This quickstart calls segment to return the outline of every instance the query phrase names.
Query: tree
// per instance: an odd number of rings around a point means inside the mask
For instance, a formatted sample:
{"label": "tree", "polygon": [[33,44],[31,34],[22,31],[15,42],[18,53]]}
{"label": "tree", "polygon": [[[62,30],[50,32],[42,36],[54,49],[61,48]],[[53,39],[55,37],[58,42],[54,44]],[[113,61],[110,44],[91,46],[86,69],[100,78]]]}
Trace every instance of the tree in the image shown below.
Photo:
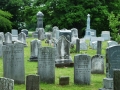
{"label": "tree", "polygon": [[9,12],[0,10],[0,28],[2,32],[6,32],[10,30],[11,30],[12,26],[12,21],[11,23],[10,18],[12,18],[12,16]]}

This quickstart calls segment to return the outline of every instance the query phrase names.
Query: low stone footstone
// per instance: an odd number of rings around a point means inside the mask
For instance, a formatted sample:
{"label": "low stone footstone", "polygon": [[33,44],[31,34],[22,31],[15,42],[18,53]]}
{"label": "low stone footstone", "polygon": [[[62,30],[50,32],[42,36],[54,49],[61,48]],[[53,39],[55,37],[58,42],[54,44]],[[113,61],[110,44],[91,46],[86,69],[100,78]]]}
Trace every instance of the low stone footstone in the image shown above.
{"label": "low stone footstone", "polygon": [[69,85],[69,77],[67,76],[63,76],[59,77],[59,85]]}
{"label": "low stone footstone", "polygon": [[40,80],[39,75],[29,75],[27,76],[26,77],[26,90],[40,90],[39,86]]}
{"label": "low stone footstone", "polygon": [[14,90],[14,80],[12,79],[7,78],[3,77],[0,77],[0,90]]}

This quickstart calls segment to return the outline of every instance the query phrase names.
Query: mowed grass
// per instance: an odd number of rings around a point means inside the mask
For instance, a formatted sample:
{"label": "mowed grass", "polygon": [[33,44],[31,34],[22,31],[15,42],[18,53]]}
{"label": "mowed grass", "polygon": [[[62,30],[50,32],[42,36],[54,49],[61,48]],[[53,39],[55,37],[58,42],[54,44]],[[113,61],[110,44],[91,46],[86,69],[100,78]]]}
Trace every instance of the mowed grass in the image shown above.
{"label": "mowed grass", "polygon": [[[72,67],[67,67],[57,68],[56,66],[55,71],[55,84],[52,84],[40,83],[40,90],[97,90],[102,87],[103,87],[103,78],[107,77],[104,75],[106,74],[91,74],[91,84],[89,85],[75,85],[74,82],[74,68]],[[30,41],[34,39],[35,38],[30,37],[28,38],[27,39],[27,44],[28,46],[24,48],[24,56],[25,72],[25,76],[32,74],[37,74],[37,62],[31,62],[29,61],[30,55]],[[69,76],[70,78],[69,85],[67,85],[63,86],[59,85],[59,77],[61,76]],[[89,46],[87,51],[80,51],[80,53],[85,53],[91,56],[91,57],[96,54],[96,50],[92,50]],[[25,84],[18,85],[16,84],[15,83],[14,90],[26,90],[26,88]],[[105,53],[107,45],[107,44],[108,43],[104,42],[102,44],[102,55],[104,56],[104,60],[105,60],[105,56],[106,52]],[[0,58],[0,77],[3,77],[3,60],[4,59]],[[72,52],[74,53],[70,53],[72,57],[72,58],[74,62],[74,56],[79,53]],[[42,45],[43,47],[48,46],[45,42],[46,41],[42,41]],[[89,41],[86,42],[89,43]]]}

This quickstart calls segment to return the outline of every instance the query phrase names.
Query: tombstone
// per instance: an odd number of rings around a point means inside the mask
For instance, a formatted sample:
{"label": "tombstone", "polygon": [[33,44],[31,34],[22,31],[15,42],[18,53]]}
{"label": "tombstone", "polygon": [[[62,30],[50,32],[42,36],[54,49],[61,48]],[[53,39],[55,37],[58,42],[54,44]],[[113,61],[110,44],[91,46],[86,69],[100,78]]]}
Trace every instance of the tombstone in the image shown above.
{"label": "tombstone", "polygon": [[59,77],[59,85],[69,85],[69,77],[67,76],[63,76]]}
{"label": "tombstone", "polygon": [[110,35],[110,31],[102,31],[101,36],[102,38],[103,36],[104,40],[108,41],[109,40],[111,39]]}
{"label": "tombstone", "polygon": [[102,41],[97,41],[97,54],[100,54],[101,56],[102,45]]}
{"label": "tombstone", "polygon": [[88,48],[88,46],[86,42],[81,42],[80,40],[80,50],[87,50]]}
{"label": "tombstone", "polygon": [[45,36],[47,40],[51,40],[52,39],[52,35],[51,32],[47,32],[46,31]]}
{"label": "tombstone", "polygon": [[30,51],[31,50],[30,62],[31,61],[38,61],[38,48],[42,47],[41,46],[41,41],[39,40],[32,40],[30,43],[31,47]]}
{"label": "tombstone", "polygon": [[92,42],[92,44],[91,48],[94,50],[98,49],[97,48],[97,41],[93,41],[95,42]]}
{"label": "tombstone", "polygon": [[43,18],[44,14],[40,11],[39,11],[36,16],[37,16],[37,28],[43,28]]}
{"label": "tombstone", "polygon": [[97,37],[91,37],[90,39],[90,43],[89,43],[92,48],[92,42],[95,42],[96,41],[97,43],[98,39]]}
{"label": "tombstone", "polygon": [[76,44],[76,39],[80,39],[78,37],[78,30],[76,28],[72,28],[71,30],[72,36],[71,34],[72,39],[71,37],[71,42],[72,44]]}
{"label": "tombstone", "polygon": [[6,32],[8,33],[5,33],[5,44],[11,44],[12,42],[12,34],[10,32]]}
{"label": "tombstone", "polygon": [[22,32],[18,35],[18,40],[23,44],[25,45],[23,46],[27,46],[26,39],[26,34],[23,32]]}
{"label": "tombstone", "polygon": [[120,46],[111,46],[113,47],[108,47],[106,50],[106,76],[109,78],[113,78],[113,70],[116,69],[120,69]]}
{"label": "tombstone", "polygon": [[74,56],[74,83],[77,84],[85,84],[89,85],[91,81],[91,59],[89,55],[83,54],[78,54]]}
{"label": "tombstone", "polygon": [[118,45],[118,42],[114,41],[107,41],[108,47],[116,45]]}
{"label": "tombstone", "polygon": [[14,90],[14,80],[9,78],[1,77],[0,78],[0,90]]}
{"label": "tombstone", "polygon": [[52,37],[55,39],[57,39],[56,36],[57,38],[56,31],[60,29],[56,26],[55,25],[52,29]]}
{"label": "tombstone", "polygon": [[2,36],[0,36],[0,56],[1,58],[3,54],[2,53],[2,52],[3,40]]}
{"label": "tombstone", "polygon": [[96,74],[104,74],[104,59],[102,55],[94,55],[91,60],[91,73]]}
{"label": "tombstone", "polygon": [[114,90],[120,90],[120,69],[114,69],[114,77],[113,78]]}
{"label": "tombstone", "polygon": [[41,47],[43,48],[39,48],[38,51],[38,75],[40,75],[40,81],[46,83],[51,83],[49,84],[55,83],[55,52],[56,54],[55,48],[49,47]]}
{"label": "tombstone", "polygon": [[56,66],[60,66],[58,65],[63,66],[68,65],[69,66],[71,62],[72,64],[72,59],[70,55],[70,42],[67,40],[65,36],[61,36],[57,43],[57,48],[56,46],[57,51],[56,49],[57,53],[57,54],[55,62]]}
{"label": "tombstone", "polygon": [[22,29],[21,32],[23,32],[27,35],[25,36],[28,37],[28,30],[26,29]]}
{"label": "tombstone", "polygon": [[0,32],[0,36],[2,37],[3,43],[5,39],[4,32]]}
{"label": "tombstone", "polygon": [[39,28],[38,31],[38,39],[40,40],[44,40],[45,38],[45,33],[44,28]]}
{"label": "tombstone", "polygon": [[23,44],[19,43],[14,43],[16,44],[12,44],[4,45],[3,48],[3,75],[4,77],[14,79],[14,82],[17,84],[23,84],[25,81],[25,76],[24,61],[24,48]]}
{"label": "tombstone", "polygon": [[12,41],[14,41],[18,40],[18,30],[14,29],[13,28],[11,32],[12,36]]}
{"label": "tombstone", "polygon": [[76,39],[76,53],[79,53],[80,51],[80,39]]}
{"label": "tombstone", "polygon": [[26,90],[40,90],[39,86],[40,80],[39,75],[29,75],[27,76],[26,77]]}
{"label": "tombstone", "polygon": [[96,30],[92,29],[91,30],[90,34],[91,36],[92,37],[96,37]]}
{"label": "tombstone", "polygon": [[71,34],[72,36],[71,30],[64,29],[60,30],[59,31],[59,39],[61,35],[62,37],[62,35],[65,36],[67,40],[71,42]]}

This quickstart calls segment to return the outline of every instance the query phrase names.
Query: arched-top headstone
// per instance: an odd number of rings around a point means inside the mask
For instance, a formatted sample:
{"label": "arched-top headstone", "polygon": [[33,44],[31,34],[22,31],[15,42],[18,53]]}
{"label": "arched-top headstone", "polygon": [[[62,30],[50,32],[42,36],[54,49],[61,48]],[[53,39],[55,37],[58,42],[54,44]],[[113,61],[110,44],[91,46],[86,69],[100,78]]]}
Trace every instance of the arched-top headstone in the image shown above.
{"label": "arched-top headstone", "polygon": [[12,34],[10,32],[6,32],[8,33],[5,33],[5,44],[13,43],[12,42]]}
{"label": "arched-top headstone", "polygon": [[23,32],[21,32],[18,36],[18,40],[22,42],[20,43],[22,43],[26,46],[27,46],[26,39],[26,34]]}

